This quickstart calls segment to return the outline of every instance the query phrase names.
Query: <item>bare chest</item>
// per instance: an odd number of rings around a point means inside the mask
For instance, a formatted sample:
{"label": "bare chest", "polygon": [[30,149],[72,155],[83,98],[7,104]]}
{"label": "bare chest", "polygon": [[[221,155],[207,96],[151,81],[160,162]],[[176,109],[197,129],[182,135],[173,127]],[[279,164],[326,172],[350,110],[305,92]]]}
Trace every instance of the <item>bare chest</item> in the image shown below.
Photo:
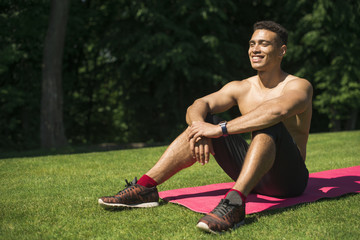
{"label": "bare chest", "polygon": [[241,114],[245,114],[253,110],[263,103],[265,102],[281,96],[283,90],[283,86],[279,86],[275,88],[271,89],[259,89],[258,87],[254,86],[249,89],[249,90],[245,95],[241,96],[239,96],[238,101],[239,111],[240,109]]}

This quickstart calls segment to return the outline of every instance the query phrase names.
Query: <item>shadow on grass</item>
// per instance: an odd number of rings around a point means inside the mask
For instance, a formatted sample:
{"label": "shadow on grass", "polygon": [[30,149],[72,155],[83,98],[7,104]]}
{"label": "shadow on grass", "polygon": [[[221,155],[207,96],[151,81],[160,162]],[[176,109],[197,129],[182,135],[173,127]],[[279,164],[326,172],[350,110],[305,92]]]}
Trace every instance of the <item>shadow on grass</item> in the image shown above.
{"label": "shadow on grass", "polygon": [[[117,207],[113,208],[109,207],[104,207],[100,206],[104,211],[109,212],[115,212],[130,211],[134,211],[138,209],[146,209],[148,208],[140,207]],[[161,199],[160,198],[159,204],[158,206],[152,207],[147,207],[150,208],[155,208],[163,206],[168,204],[168,202],[164,201]]]}
{"label": "shadow on grass", "polygon": [[21,151],[8,151],[0,150],[0,159],[13,158],[36,157],[56,155],[80,154],[82,153],[103,152],[120,150],[131,149],[135,149],[168,145],[170,143],[155,143],[151,144],[145,143],[133,143],[129,144],[100,144],[96,145],[74,146],[69,146],[61,148],[45,149],[40,149]]}
{"label": "shadow on grass", "polygon": [[[276,209],[265,210],[265,211],[246,215],[245,222],[246,223],[238,228],[234,229],[235,231],[240,229],[245,226],[247,226],[251,224],[256,224],[262,217],[273,216],[281,214],[288,211],[295,211],[300,210],[304,208],[309,205],[318,203],[319,202],[326,202],[337,201],[339,200],[348,198],[352,196],[358,195],[358,193],[350,193],[338,197],[332,198],[326,198],[320,199],[314,202],[311,202],[303,203],[292,206]],[[178,204],[169,204],[169,202],[162,200],[160,200],[158,208],[167,205],[174,206],[174,208],[180,207],[185,209],[185,208],[189,210],[189,213],[194,213],[194,212],[183,206]],[[137,208],[123,208],[121,209],[107,209],[107,212],[116,213],[118,213],[124,211],[135,211],[139,209]],[[226,231],[219,234],[224,235],[230,234],[233,232],[231,231]],[[211,233],[205,232],[201,232],[207,235],[212,235]],[[198,213],[200,215],[204,214]],[[201,218],[199,215],[199,220]]]}
{"label": "shadow on grass", "polygon": [[320,202],[326,202],[335,201],[348,198],[349,197],[354,196],[359,194],[357,193],[349,193],[338,197],[330,198],[323,198],[318,200],[314,202],[309,202],[301,203],[296,205],[283,208],[272,209],[266,210],[262,212],[259,212],[247,215],[246,219],[245,220],[246,224],[252,224],[258,222],[258,218],[259,219],[263,217],[270,216],[281,214],[290,210],[295,210],[303,208],[307,206],[307,205],[314,204]]}
{"label": "shadow on grass", "polygon": [[[7,151],[3,149],[0,149],[0,159],[13,158],[38,157],[45,156],[58,155],[79,154],[83,153],[102,152],[121,150],[132,149],[148,148],[153,147],[166,146],[170,144],[170,142],[146,143],[140,142],[138,143],[121,144],[113,143],[107,143],[92,145],[70,145],[61,148],[43,149],[21,150],[17,151],[12,149],[12,150]],[[249,135],[244,135],[245,140],[249,143],[250,139]]]}

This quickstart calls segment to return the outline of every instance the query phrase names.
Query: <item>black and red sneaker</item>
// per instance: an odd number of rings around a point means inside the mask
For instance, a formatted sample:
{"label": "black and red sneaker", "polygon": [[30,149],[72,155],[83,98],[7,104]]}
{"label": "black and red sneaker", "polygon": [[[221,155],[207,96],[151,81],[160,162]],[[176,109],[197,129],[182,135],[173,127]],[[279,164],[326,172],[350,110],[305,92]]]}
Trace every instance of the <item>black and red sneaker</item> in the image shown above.
{"label": "black and red sneaker", "polygon": [[235,229],[244,224],[245,214],[245,203],[239,204],[231,204],[229,199],[222,199],[216,208],[212,211],[199,220],[197,227],[198,228],[207,232],[217,234],[231,229]]}
{"label": "black and red sneaker", "polygon": [[126,179],[125,189],[119,192],[113,196],[107,196],[99,198],[98,201],[99,204],[106,209],[123,208],[129,207],[130,208],[134,207],[143,208],[154,207],[159,205],[159,196],[158,191],[156,187],[148,188],[137,184],[137,179],[136,176],[130,184]]}

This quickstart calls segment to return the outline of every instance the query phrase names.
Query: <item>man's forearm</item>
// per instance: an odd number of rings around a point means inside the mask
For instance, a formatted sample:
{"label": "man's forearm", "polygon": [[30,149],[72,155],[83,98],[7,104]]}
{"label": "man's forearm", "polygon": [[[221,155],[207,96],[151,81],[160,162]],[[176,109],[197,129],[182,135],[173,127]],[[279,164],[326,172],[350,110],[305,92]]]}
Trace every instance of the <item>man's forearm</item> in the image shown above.
{"label": "man's forearm", "polygon": [[229,134],[235,134],[239,133],[250,132],[268,127],[277,123],[283,120],[286,116],[287,112],[281,111],[283,110],[275,105],[264,104],[250,112],[240,117],[236,118],[232,120],[227,123],[227,130]]}
{"label": "man's forearm", "polygon": [[306,81],[301,80],[300,83],[295,82],[295,85],[290,85],[283,95],[280,96],[262,103],[256,108],[240,117],[228,122],[227,126],[229,134],[233,134],[245,132],[250,132],[268,127],[273,125],[295,115],[303,112],[311,106],[312,92],[312,86]]}
{"label": "man's forearm", "polygon": [[204,121],[206,117],[206,116],[210,111],[210,109],[207,103],[204,101],[200,99],[198,99],[189,107],[188,107],[186,115],[186,121],[189,126],[191,126],[194,121]]}

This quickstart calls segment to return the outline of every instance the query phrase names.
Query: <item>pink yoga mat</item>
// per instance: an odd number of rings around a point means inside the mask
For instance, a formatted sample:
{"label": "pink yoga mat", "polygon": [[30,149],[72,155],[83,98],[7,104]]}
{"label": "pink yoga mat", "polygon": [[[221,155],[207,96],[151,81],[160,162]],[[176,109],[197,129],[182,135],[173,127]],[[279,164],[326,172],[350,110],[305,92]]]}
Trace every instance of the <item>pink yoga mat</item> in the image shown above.
{"label": "pink yoga mat", "polygon": [[[247,199],[246,208],[246,213],[249,214],[271,209],[286,207],[302,203],[315,201],[322,198],[331,198],[343,195],[349,193],[360,193],[360,166],[355,166],[347,168],[337,169],[314,173],[310,174],[308,185],[305,191],[301,196],[290,198],[278,198],[266,196],[258,194],[250,194]],[[186,188],[165,191],[158,193],[163,200],[182,205],[196,212],[207,213],[214,209],[229,189],[233,186],[233,182],[228,183],[223,183],[207,185],[203,186]]]}

